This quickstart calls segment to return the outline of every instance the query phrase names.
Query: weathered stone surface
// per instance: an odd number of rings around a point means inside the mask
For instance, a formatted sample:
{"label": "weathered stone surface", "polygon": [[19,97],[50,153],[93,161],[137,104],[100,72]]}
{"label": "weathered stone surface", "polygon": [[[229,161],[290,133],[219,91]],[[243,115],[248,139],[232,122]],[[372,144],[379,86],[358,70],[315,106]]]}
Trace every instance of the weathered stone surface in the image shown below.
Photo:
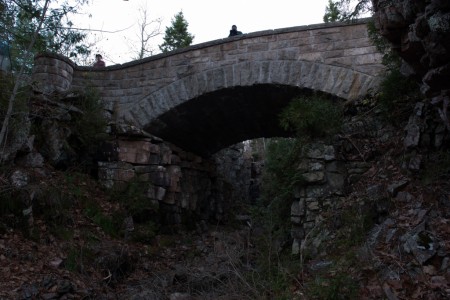
{"label": "weathered stone surface", "polygon": [[304,216],[306,212],[305,211],[305,199],[303,198],[298,201],[294,201],[291,206],[291,216]]}
{"label": "weathered stone surface", "polygon": [[318,182],[320,182],[324,180],[325,176],[324,172],[310,172],[302,174],[302,179],[309,183]]}
{"label": "weathered stone surface", "polygon": [[373,3],[375,24],[380,29],[380,33],[392,43],[394,49],[405,61],[410,67],[415,76],[422,78],[421,87],[422,92],[429,96],[434,96],[447,89],[450,78],[448,63],[450,56],[450,6],[447,1],[414,1],[410,0],[396,1],[374,0]]}
{"label": "weathered stone surface", "polygon": [[309,158],[318,159],[322,159],[328,161],[335,159],[335,151],[333,147],[333,146],[318,143],[314,144],[311,144],[307,149],[306,157]]}
{"label": "weathered stone surface", "polygon": [[15,170],[11,175],[9,179],[12,186],[18,188],[20,188],[26,186],[29,182],[29,175],[25,172],[21,170]]}
{"label": "weathered stone surface", "polygon": [[[380,83],[380,73],[385,69],[381,63],[381,55],[372,44],[368,36],[366,20],[360,20],[352,23],[314,25],[260,32],[243,36],[239,39],[224,39],[185,48],[166,54],[155,55],[139,61],[107,67],[101,70],[77,66],[65,58],[53,55],[41,55],[36,58],[34,79],[46,90],[83,89],[87,82],[100,91],[103,105],[115,122],[124,121],[132,127],[147,131],[194,153],[194,144],[191,140],[198,136],[198,140],[209,140],[207,153],[212,154],[221,149],[246,139],[230,130],[228,138],[215,139],[211,131],[221,119],[216,117],[208,118],[215,110],[222,111],[223,104],[208,100],[202,107],[201,117],[189,119],[184,110],[209,93],[223,93],[238,88],[252,88],[257,85],[282,86],[298,89],[310,89],[333,94],[344,99],[355,99],[368,93]],[[262,93],[257,104],[266,104],[269,115],[264,117],[264,124],[255,118],[249,118],[244,115],[248,110],[238,110],[242,105],[241,101],[253,105],[247,96],[233,103],[227,103],[227,109],[236,108],[232,115],[239,119],[246,119],[254,125],[248,126],[247,138],[263,135],[254,132],[262,126],[278,125],[276,111],[284,105],[284,101],[271,102],[270,93]],[[185,134],[170,135],[170,132],[185,130]],[[194,119],[202,124],[192,127]],[[116,131],[125,129],[117,126]],[[238,126],[233,123],[228,127]]]}
{"label": "weathered stone surface", "polygon": [[35,63],[31,80],[35,83],[35,90],[45,94],[49,95],[55,92],[65,92],[70,88],[72,83],[75,64],[67,58],[49,54],[44,55],[39,55],[35,57]]}
{"label": "weathered stone surface", "polygon": [[129,140],[118,140],[118,159],[121,161],[137,164],[147,164],[150,160],[151,153],[159,153],[159,148],[155,145],[148,141],[137,140],[133,141]]}
{"label": "weathered stone surface", "polygon": [[[110,151],[117,152],[117,156],[112,153],[108,158],[116,157],[117,161],[98,162],[98,174],[99,180],[106,188],[124,189],[131,180],[138,180],[141,187],[143,187],[145,196],[155,205],[159,205],[164,223],[168,225],[174,225],[180,223],[182,219],[180,210],[188,210],[193,212],[198,222],[211,219],[222,220],[231,203],[239,200],[237,196],[247,188],[250,175],[250,164],[246,164],[244,160],[230,163],[227,168],[231,167],[239,174],[247,174],[244,178],[248,178],[241,187],[231,181],[239,182],[237,174],[232,172],[233,176],[227,176],[231,183],[217,179],[219,169],[222,176],[226,174],[223,167],[215,167],[221,164],[212,160],[204,159],[153,137],[132,135],[133,139],[127,139],[125,135],[121,134],[116,141],[111,141]],[[160,157],[160,160],[152,160],[152,155]]]}

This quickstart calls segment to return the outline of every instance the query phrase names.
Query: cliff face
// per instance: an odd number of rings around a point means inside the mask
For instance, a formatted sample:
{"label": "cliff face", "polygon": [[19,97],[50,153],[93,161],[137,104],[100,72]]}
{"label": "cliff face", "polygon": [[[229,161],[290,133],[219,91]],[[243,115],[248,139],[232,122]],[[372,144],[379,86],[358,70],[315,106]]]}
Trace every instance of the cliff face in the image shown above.
{"label": "cliff face", "polygon": [[[395,104],[410,112],[406,120],[396,119],[396,124],[391,124],[376,113],[379,103],[374,103],[373,107],[367,107],[367,99],[355,104],[358,114],[348,119],[340,136],[343,140],[336,147],[339,158],[348,166],[351,161],[353,168],[347,168],[348,175],[342,197],[319,195],[318,200],[320,211],[307,204],[302,212],[298,209],[301,203],[293,205],[291,211],[292,231],[294,240],[293,251],[305,256],[312,255],[312,260],[305,259],[305,278],[319,278],[325,273],[329,277],[317,293],[322,300],[333,293],[326,286],[334,286],[340,297],[358,299],[448,299],[450,295],[449,235],[448,222],[450,214],[448,175],[450,157],[448,153],[450,124],[448,117],[448,110],[450,91],[450,1],[438,1],[373,0],[375,23],[381,35],[391,43],[393,49],[404,61],[401,71],[406,75],[413,76],[419,83],[423,95],[405,104]],[[354,278],[359,278],[358,292],[352,295],[348,290]],[[302,233],[296,246],[295,237]],[[344,285],[336,284],[349,279]],[[312,226],[305,226],[312,220]]]}
{"label": "cliff face", "polygon": [[438,106],[439,112],[448,130],[450,126],[447,112],[448,108],[450,91],[450,2],[445,0],[420,1],[406,0],[373,0],[374,15],[375,23],[383,37],[392,43],[393,48],[404,60],[403,72],[416,77],[421,83],[421,90],[424,95],[431,98],[434,105]]}
{"label": "cliff face", "polygon": [[374,18],[382,36],[391,42],[394,50],[403,58],[410,68],[410,72],[417,76],[422,82],[422,91],[428,96],[434,96],[439,95],[441,91],[449,89],[450,69],[450,2],[442,0],[426,1],[398,0],[391,1],[381,0],[374,0]]}

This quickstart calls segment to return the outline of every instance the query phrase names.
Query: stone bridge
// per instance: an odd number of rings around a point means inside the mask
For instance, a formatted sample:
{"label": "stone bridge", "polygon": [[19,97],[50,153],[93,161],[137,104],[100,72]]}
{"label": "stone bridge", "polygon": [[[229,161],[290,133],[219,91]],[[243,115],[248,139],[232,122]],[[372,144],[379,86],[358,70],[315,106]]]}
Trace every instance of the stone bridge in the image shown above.
{"label": "stone bridge", "polygon": [[278,124],[278,114],[293,97],[314,91],[323,92],[344,100],[352,100],[365,95],[377,87],[383,67],[380,55],[368,37],[367,26],[368,19],[362,19],[351,23],[328,23],[256,32],[195,45],[165,54],[160,54],[140,60],[99,69],[78,66],[66,58],[44,54],[36,57],[33,77],[43,92],[64,91],[73,88],[83,88],[87,85],[97,88],[107,111],[117,121],[124,121],[147,131],[186,150],[203,155],[208,155],[240,141],[261,137],[286,136]]}

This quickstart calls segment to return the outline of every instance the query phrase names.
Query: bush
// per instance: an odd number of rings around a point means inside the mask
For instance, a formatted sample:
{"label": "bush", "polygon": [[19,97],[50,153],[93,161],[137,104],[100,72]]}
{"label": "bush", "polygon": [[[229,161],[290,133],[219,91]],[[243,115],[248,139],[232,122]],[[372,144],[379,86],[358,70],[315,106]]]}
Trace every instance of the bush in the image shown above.
{"label": "bush", "polygon": [[98,147],[108,136],[106,131],[107,121],[104,115],[104,109],[102,105],[98,91],[92,87],[87,87],[85,92],[81,93],[77,102],[76,105],[83,113],[78,117],[74,118],[72,139],[68,141],[72,149],[74,149],[76,153],[81,153],[84,155],[81,159],[82,164],[86,164],[88,167],[92,162],[92,157],[96,154]]}
{"label": "bush", "polygon": [[402,60],[398,54],[392,49],[392,45],[383,37],[379,33],[375,26],[374,21],[368,23],[368,31],[370,39],[379,52],[383,54],[382,64],[386,67],[387,71],[381,83],[379,94],[379,98],[382,110],[383,110],[388,120],[397,122],[405,119],[409,114],[414,103],[411,99],[415,100],[420,94],[419,86],[416,79],[407,77],[401,74],[400,69],[402,64]]}
{"label": "bush", "polygon": [[408,118],[412,108],[420,94],[419,86],[416,81],[401,74],[397,68],[388,72],[381,83],[379,96],[379,102],[388,120],[397,122],[402,121]]}
{"label": "bush", "polygon": [[307,97],[300,97],[292,100],[285,110],[281,114],[281,118],[280,122],[282,127],[286,130],[291,130],[295,132],[296,137],[309,140],[317,138],[323,138],[328,137],[338,132],[342,125],[342,119],[343,115],[342,110],[342,106],[332,101],[324,95],[315,94]]}
{"label": "bush", "polygon": [[308,96],[300,97],[293,99],[280,115],[280,123],[284,129],[295,133],[293,138],[273,138],[268,141],[265,154],[264,169],[262,181],[262,197],[258,207],[252,208],[252,217],[256,225],[262,233],[254,241],[258,253],[256,258],[258,269],[258,275],[252,274],[252,278],[257,279],[257,283],[262,287],[261,294],[272,299],[292,299],[292,293],[289,289],[299,269],[300,260],[290,254],[289,242],[291,225],[290,221],[290,211],[295,189],[302,184],[302,177],[297,167],[305,144],[318,138],[325,139],[338,132],[342,123],[342,107],[323,94],[313,94]]}

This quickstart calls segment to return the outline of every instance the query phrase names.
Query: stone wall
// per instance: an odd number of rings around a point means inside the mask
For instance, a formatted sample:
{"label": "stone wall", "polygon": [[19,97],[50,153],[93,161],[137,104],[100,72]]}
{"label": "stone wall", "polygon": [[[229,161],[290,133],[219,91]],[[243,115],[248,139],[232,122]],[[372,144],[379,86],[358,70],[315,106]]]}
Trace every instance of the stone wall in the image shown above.
{"label": "stone wall", "polygon": [[31,79],[34,85],[33,87],[34,91],[49,95],[53,93],[62,93],[68,91],[72,86],[73,74],[77,64],[75,64],[67,58],[62,56],[48,53],[36,55],[34,60],[33,71]]}
{"label": "stone wall", "polygon": [[193,219],[188,221],[204,226],[208,222],[223,221],[227,219],[233,204],[243,200],[243,196],[248,192],[248,183],[250,179],[249,164],[242,159],[242,155],[228,155],[227,150],[232,152],[236,150],[229,149],[217,154],[214,158],[206,159],[185,151],[156,137],[130,126],[116,125],[112,133],[116,135],[116,140],[107,142],[102,148],[102,153],[99,163],[98,175],[100,183],[108,189],[123,190],[130,182],[138,182],[148,201],[159,207],[163,224],[172,226],[183,223],[186,216]]}
{"label": "stone wall", "polygon": [[[35,64],[35,80],[47,82],[56,81],[57,88],[66,87],[66,80],[70,81],[71,88],[82,88],[88,84],[99,90],[106,109],[112,113],[116,104],[119,109],[119,115],[128,121],[143,128],[153,119],[184,102],[207,93],[229,87],[242,86],[251,86],[255,84],[282,84],[313,89],[333,94],[346,99],[351,99],[365,94],[377,85],[380,72],[384,70],[381,60],[381,56],[369,40],[366,26],[367,20],[359,20],[352,23],[328,23],[256,32],[195,45],[167,53],[153,56],[121,65],[108,66],[102,69],[76,66],[67,59],[50,54],[38,55]],[[50,74],[47,79],[44,74]]]}

